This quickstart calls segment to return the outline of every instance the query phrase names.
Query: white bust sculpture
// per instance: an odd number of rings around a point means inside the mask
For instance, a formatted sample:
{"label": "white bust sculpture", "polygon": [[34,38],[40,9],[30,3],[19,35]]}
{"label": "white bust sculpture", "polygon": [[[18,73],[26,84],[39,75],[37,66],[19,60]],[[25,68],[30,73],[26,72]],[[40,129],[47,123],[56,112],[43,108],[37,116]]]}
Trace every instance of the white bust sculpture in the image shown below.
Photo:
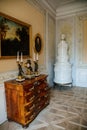
{"label": "white bust sculpture", "polygon": [[68,51],[68,45],[66,41],[65,34],[62,34],[61,36],[61,40],[59,44],[58,45],[58,51],[57,62],[67,62],[68,60],[68,54],[67,49]]}
{"label": "white bust sculpture", "polygon": [[65,34],[61,34],[61,40],[59,44],[58,45],[58,54],[56,60],[56,62],[54,70],[55,74],[54,81],[55,83],[59,83],[63,84],[72,82],[72,80],[71,76],[72,78],[71,73],[71,65],[68,60],[69,59],[68,54],[68,43],[67,45]]}
{"label": "white bust sculpture", "polygon": [[65,34],[61,34],[61,40],[65,40]]}

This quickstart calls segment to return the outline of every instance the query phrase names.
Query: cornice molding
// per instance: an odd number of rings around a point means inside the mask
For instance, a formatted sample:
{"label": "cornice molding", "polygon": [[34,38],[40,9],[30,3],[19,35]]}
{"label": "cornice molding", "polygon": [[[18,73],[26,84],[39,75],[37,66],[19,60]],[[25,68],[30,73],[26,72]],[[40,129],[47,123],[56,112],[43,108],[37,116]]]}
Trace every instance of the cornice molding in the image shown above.
{"label": "cornice molding", "polygon": [[56,18],[56,11],[54,11],[51,7],[46,1],[47,0],[40,1],[42,0],[25,0],[28,2],[33,6],[39,10],[40,11],[46,14],[47,11],[53,18]]}
{"label": "cornice molding", "polygon": [[77,3],[79,2],[76,3],[64,5],[60,7],[58,7],[56,11],[45,1],[47,0],[25,0],[28,2],[40,11],[44,13],[44,14],[49,13],[53,18],[57,20],[58,19],[72,16],[78,14],[82,12],[87,12],[87,1],[85,2],[81,2]]}
{"label": "cornice molding", "polygon": [[38,1],[43,5],[45,6],[43,7],[47,10],[48,10],[49,13],[50,11],[53,16],[54,17],[56,17],[56,11],[45,1],[47,0],[43,0],[41,3],[41,0]]}
{"label": "cornice molding", "polygon": [[29,4],[38,10],[42,13],[45,13],[45,9],[41,6],[40,5],[38,1],[39,0],[26,0]]}
{"label": "cornice molding", "polygon": [[80,2],[82,3],[69,4],[65,6],[59,7],[56,11],[56,19],[64,18],[64,17],[76,15],[78,13],[79,15],[80,12],[87,11],[87,2],[82,2],[84,3]]}

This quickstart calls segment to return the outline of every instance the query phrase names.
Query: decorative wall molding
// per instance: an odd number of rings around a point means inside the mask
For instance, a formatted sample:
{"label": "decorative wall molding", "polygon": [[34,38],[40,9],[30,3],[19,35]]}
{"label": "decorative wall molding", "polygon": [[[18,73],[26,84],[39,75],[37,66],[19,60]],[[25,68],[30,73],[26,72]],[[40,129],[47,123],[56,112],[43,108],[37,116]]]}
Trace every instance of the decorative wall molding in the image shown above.
{"label": "decorative wall molding", "polygon": [[77,60],[76,65],[80,67],[83,66],[81,67],[87,66],[87,63],[86,65],[83,61],[83,55],[84,57],[83,53],[83,49],[84,51],[83,46],[83,41],[84,43],[83,38],[83,33],[84,35],[83,30],[83,21],[86,20],[87,20],[87,11],[86,14],[82,13],[84,14],[80,14],[76,16],[76,37],[77,35],[76,42],[76,58]]}
{"label": "decorative wall molding", "polygon": [[0,124],[1,124],[7,120],[6,107],[5,94],[5,89],[2,85],[2,87],[0,87]]}
{"label": "decorative wall molding", "polygon": [[87,11],[87,1],[85,2],[77,3],[73,4],[69,4],[58,8],[56,12],[56,19],[58,19],[66,17],[73,16],[84,11],[84,12]]}
{"label": "decorative wall molding", "polygon": [[76,81],[75,85],[78,86],[83,87],[87,87],[87,67],[80,67],[76,68]]}
{"label": "decorative wall molding", "polygon": [[[17,78],[18,72],[19,71],[12,71],[8,72],[0,73],[0,87],[4,87],[4,83],[5,81]],[[46,67],[45,69],[44,65],[40,65],[39,68],[40,73],[41,73],[44,74],[42,73],[47,74]]]}
{"label": "decorative wall molding", "polygon": [[[73,4],[70,4],[59,7],[58,8],[56,11],[56,12],[47,4],[46,0],[26,0],[29,2],[34,3],[32,4],[35,8],[35,6],[39,6],[37,8],[45,14],[46,21],[46,37],[45,35],[46,43],[46,48],[45,53],[46,51],[45,57],[46,55],[45,61],[49,60],[47,59],[49,54],[47,50],[48,46],[48,17],[50,13],[55,20],[56,18],[56,47],[59,42],[59,38],[61,33],[65,32],[67,39],[68,37],[67,41],[69,44],[70,51],[69,53],[71,62],[73,65],[72,73],[73,81],[74,85],[82,87],[87,87],[87,64],[84,64],[82,61],[82,44],[83,42],[82,37],[83,39],[82,32],[82,20],[86,19],[87,17],[87,1]],[[48,63],[46,62],[46,66],[49,66]],[[50,77],[49,82],[51,82],[51,78]],[[46,67],[47,71],[49,70]],[[45,72],[45,67],[44,70]]]}
{"label": "decorative wall molding", "polygon": [[28,3],[38,10],[40,11],[38,12],[45,13],[45,9],[41,6],[40,5],[38,0],[26,0]]}
{"label": "decorative wall molding", "polygon": [[57,22],[56,26],[57,28],[57,33],[56,31],[57,35],[57,44],[59,40],[59,35],[60,35],[62,31],[63,33],[65,29],[65,33],[68,37],[69,35],[69,39],[66,40],[69,41],[70,44],[69,45],[71,51],[70,56],[71,62],[73,66],[72,69],[73,85],[81,87],[87,87],[87,65],[85,62],[84,64],[83,58],[84,54],[83,56],[83,21],[86,20],[87,20],[87,10],[86,10],[84,11],[79,12],[79,11],[74,14],[73,15],[73,16],[69,14],[68,16],[70,17],[67,17],[66,13],[64,18],[63,15],[56,20]]}
{"label": "decorative wall molding", "polygon": [[52,15],[53,18],[56,18],[56,13],[50,6],[46,1],[47,0],[40,1],[42,0],[25,0],[28,2],[36,8],[39,9],[40,12],[46,13],[47,12]]}
{"label": "decorative wall molding", "polygon": [[39,9],[39,11],[44,12],[44,13],[49,12],[49,15],[50,13],[53,17],[54,18],[58,19],[71,16],[76,15],[78,13],[85,11],[87,11],[87,1],[83,2],[77,2],[70,4],[68,4],[58,7],[56,11],[48,4],[46,0],[25,0],[34,6],[35,7]]}
{"label": "decorative wall molding", "polygon": [[17,76],[18,72],[16,71],[12,71],[8,72],[0,73],[0,124],[6,121],[7,120],[6,107],[5,93],[4,82],[8,80],[15,79]]}
{"label": "decorative wall molding", "polygon": [[18,73],[17,71],[12,71],[8,72],[0,73],[0,86],[2,86],[5,81],[8,80],[16,78]]}
{"label": "decorative wall molding", "polygon": [[39,4],[40,2],[42,6],[43,4],[43,8],[49,12],[49,15],[50,13],[53,17],[54,19],[56,16],[56,11],[52,9],[50,5],[45,1],[47,0],[43,0],[41,3],[41,0],[39,0]]}

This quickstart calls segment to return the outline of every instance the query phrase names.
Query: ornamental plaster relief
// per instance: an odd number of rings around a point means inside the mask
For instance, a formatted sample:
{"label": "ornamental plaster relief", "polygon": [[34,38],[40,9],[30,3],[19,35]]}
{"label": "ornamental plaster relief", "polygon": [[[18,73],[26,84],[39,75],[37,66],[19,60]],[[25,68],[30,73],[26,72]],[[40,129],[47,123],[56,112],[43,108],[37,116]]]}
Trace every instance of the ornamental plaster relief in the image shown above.
{"label": "ornamental plaster relief", "polygon": [[[76,53],[77,60],[77,64],[78,66],[82,66],[83,64],[83,67],[85,62],[87,65],[87,61],[84,62],[84,52],[83,54],[84,50],[84,41],[83,36],[84,34],[83,25],[84,27],[83,23],[84,25],[84,20],[87,20],[87,14],[82,14],[84,15],[80,15],[76,16],[76,36],[77,36],[76,40],[76,44],[77,50],[76,48],[77,52],[76,50],[77,54]],[[86,55],[87,55],[87,54],[86,53]]]}
{"label": "ornamental plaster relief", "polygon": [[[3,86],[3,85],[5,81],[17,78],[18,72],[19,71],[12,71],[8,72],[0,73],[0,87]],[[42,73],[47,74],[46,68],[42,65],[40,65],[39,68],[40,73],[42,74],[44,74]]]}
{"label": "ornamental plaster relief", "polygon": [[0,73],[0,86],[7,80],[13,79],[17,77],[18,72],[16,71],[10,71],[12,72]]}

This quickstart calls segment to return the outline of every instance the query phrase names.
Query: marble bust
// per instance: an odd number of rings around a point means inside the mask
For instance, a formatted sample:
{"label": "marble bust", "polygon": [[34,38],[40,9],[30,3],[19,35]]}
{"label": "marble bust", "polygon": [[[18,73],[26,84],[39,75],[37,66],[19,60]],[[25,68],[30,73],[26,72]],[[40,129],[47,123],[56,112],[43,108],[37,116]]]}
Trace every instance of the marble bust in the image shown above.
{"label": "marble bust", "polygon": [[61,38],[60,43],[59,41],[57,48],[58,46],[58,51],[57,49],[58,53],[58,54],[56,58],[56,61],[54,69],[54,74],[55,72],[54,77],[54,82],[56,83],[65,84],[73,82],[72,81],[72,77],[71,74],[72,76],[71,69],[71,64],[69,63],[68,48],[68,43],[67,45],[65,34],[61,34]]}
{"label": "marble bust", "polygon": [[65,39],[65,34],[61,34],[61,40],[65,40],[66,38]]}

